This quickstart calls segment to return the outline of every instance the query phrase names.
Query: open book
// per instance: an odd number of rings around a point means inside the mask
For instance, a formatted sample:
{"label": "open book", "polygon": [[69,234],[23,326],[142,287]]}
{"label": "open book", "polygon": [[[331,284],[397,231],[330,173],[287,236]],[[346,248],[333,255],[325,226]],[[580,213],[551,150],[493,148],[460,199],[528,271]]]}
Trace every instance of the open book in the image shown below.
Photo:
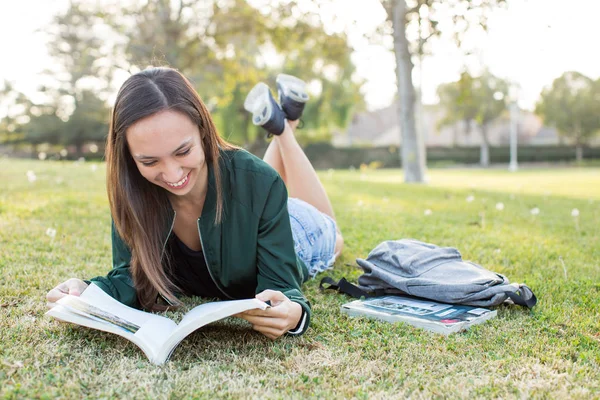
{"label": "open book", "polygon": [[116,334],[129,340],[141,348],[151,362],[155,364],[162,364],[167,361],[176,346],[192,332],[203,326],[221,319],[252,309],[266,309],[270,305],[255,298],[242,300],[222,301],[207,303],[197,306],[185,314],[182,320],[177,324],[169,318],[131,308],[117,301],[94,284],[90,284],[80,297],[68,295],[60,299],[46,314],[64,321]]}
{"label": "open book", "polygon": [[487,309],[469,306],[446,304],[424,299],[401,296],[387,296],[358,300],[342,305],[341,311],[351,316],[365,316],[391,322],[402,322],[428,330],[446,335],[468,329],[472,325],[479,324],[496,316],[498,312]]}

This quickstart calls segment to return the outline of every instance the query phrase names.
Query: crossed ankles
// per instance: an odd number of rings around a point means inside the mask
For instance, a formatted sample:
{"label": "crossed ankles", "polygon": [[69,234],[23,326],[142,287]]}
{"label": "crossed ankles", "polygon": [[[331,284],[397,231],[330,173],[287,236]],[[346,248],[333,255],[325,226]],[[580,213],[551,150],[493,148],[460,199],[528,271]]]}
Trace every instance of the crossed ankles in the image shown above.
{"label": "crossed ankles", "polygon": [[264,83],[260,82],[254,86],[247,96],[244,103],[244,108],[252,114],[252,121],[254,125],[261,126],[268,132],[268,136],[279,135],[283,133],[285,126],[285,118],[292,121],[300,118],[304,109],[305,104],[309,98],[306,89],[306,83],[300,79],[291,75],[279,74],[276,80],[278,92],[279,102],[275,101],[268,86]]}

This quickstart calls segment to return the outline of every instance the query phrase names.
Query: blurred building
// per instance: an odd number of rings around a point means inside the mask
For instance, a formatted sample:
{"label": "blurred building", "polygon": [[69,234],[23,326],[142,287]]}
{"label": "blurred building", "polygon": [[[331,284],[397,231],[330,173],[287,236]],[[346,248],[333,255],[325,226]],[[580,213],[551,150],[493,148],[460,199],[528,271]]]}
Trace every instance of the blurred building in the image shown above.
{"label": "blurred building", "polygon": [[[376,111],[356,113],[346,132],[338,132],[334,134],[332,142],[335,147],[347,147],[357,145],[381,146],[400,145],[401,138],[396,105],[392,104],[388,107]],[[439,122],[444,116],[444,111],[439,105],[424,105],[423,110],[423,128],[425,145],[429,147],[438,146],[442,147],[461,146],[479,146],[482,141],[481,129],[474,123],[458,122],[450,126],[439,127]],[[518,138],[519,144],[530,145],[553,145],[562,144],[563,140],[554,128],[544,126],[541,119],[530,111],[520,110],[518,125]],[[510,122],[508,112],[488,126],[488,138],[491,145],[508,145],[510,136]],[[600,139],[596,139],[594,143],[599,144]]]}

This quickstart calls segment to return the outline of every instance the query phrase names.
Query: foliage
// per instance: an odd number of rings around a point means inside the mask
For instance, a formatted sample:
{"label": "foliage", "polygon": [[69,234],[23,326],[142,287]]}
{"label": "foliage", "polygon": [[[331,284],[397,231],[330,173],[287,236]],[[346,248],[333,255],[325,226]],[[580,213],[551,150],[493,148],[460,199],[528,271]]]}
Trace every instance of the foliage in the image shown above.
{"label": "foliage", "polygon": [[463,121],[468,134],[472,120],[474,121],[479,111],[479,106],[475,101],[475,97],[473,91],[474,83],[474,79],[467,71],[462,72],[458,81],[440,85],[437,90],[438,97],[440,98],[440,104],[445,111],[445,115],[438,123],[438,129],[442,127],[456,124],[458,122]]}
{"label": "foliage", "polygon": [[[104,141],[109,112],[105,103],[115,91],[112,83],[123,69],[132,74],[148,66],[171,66],[179,70],[190,79],[211,111],[221,133],[226,139],[246,146],[257,138],[261,140],[265,134],[251,123],[251,117],[243,108],[244,99],[254,84],[264,79],[275,89],[275,76],[281,72],[295,74],[320,89],[314,92],[304,114],[306,138],[326,137],[332,129],[345,127],[353,111],[365,107],[359,92],[361,83],[353,80],[354,67],[350,59],[351,50],[344,34],[327,33],[317,12],[301,9],[295,1],[267,3],[260,6],[245,0],[214,0],[199,2],[161,0],[93,3],[79,0],[71,2],[66,12],[54,17],[47,29],[49,51],[59,65],[58,69],[45,71],[51,83],[40,89],[46,99],[39,107],[54,108],[52,119],[65,121],[57,137],[54,131],[33,130],[20,138],[31,143],[45,140],[75,145],[79,153],[86,141]],[[24,117],[19,124],[5,119],[3,124],[21,133],[28,129],[44,128],[43,120],[34,121],[29,125],[23,125],[29,117]],[[14,138],[16,133],[3,134]]]}
{"label": "foliage", "polygon": [[0,120],[0,144],[10,144],[15,143],[22,139],[23,135],[21,127],[27,120],[25,116],[27,108],[30,103],[29,99],[22,93],[17,91],[11,82],[3,81],[0,90],[0,115],[4,115]]}
{"label": "foliage", "polygon": [[26,96],[22,93],[17,91],[10,83],[6,82],[2,94],[2,99],[0,102],[8,103],[5,110],[5,116],[0,123],[0,143],[12,145],[18,145],[24,143],[32,145],[32,154],[37,157],[37,146],[45,143],[54,144],[58,143],[65,124],[57,115],[57,108],[56,104],[38,104],[34,103]]}
{"label": "foliage", "polygon": [[[438,398],[597,398],[600,394],[600,349],[599,345],[600,271],[599,229],[600,170],[571,168],[517,171],[457,169],[429,170],[430,186],[401,185],[401,170],[321,172],[320,176],[329,193],[347,246],[333,269],[322,274],[355,282],[361,272],[354,266],[356,257],[365,257],[380,241],[405,237],[458,248],[464,257],[506,276],[513,282],[527,283],[540,299],[533,312],[514,306],[498,307],[498,317],[465,333],[444,337],[404,325],[343,316],[338,310],[348,297],[318,291],[319,276],[303,286],[315,310],[309,331],[301,337],[285,337],[273,342],[252,331],[247,324],[234,318],[201,329],[180,344],[169,363],[161,367],[150,365],[143,353],[130,342],[115,335],[60,323],[44,316],[46,291],[71,275],[86,278],[107,273],[111,264],[110,222],[102,163],[95,172],[88,163],[0,160],[0,181],[4,182],[0,200],[0,270],[0,398]],[[38,175],[34,184],[25,179],[28,170]],[[190,297],[185,303],[190,307],[202,300]],[[56,229],[55,238],[46,234],[48,228]],[[534,206],[541,210],[538,216],[529,212]],[[580,213],[577,221],[571,212],[575,207]],[[494,206],[501,202],[505,206],[501,212]]]}
{"label": "foliage", "polygon": [[107,117],[110,112],[104,101],[98,97],[94,91],[90,90],[82,90],[76,94],[77,102],[77,106],[65,125],[63,134],[61,138],[61,142],[66,145],[72,144],[76,146],[78,154],[81,154],[81,150],[85,142],[101,142],[105,141],[108,130],[108,121]]}
{"label": "foliage", "polygon": [[[309,82],[316,81],[324,88],[332,86],[340,87],[315,94],[304,118],[311,123],[307,129],[328,129],[333,126],[342,128],[348,121],[349,109],[361,104],[361,99],[357,96],[359,85],[351,81],[354,68],[350,61],[350,50],[345,35],[325,33],[320,17],[313,13],[300,11],[295,1],[264,5],[258,8],[243,0],[193,2],[158,0],[151,0],[140,7],[137,2],[102,16],[125,40],[120,51],[125,62],[124,68],[134,71],[147,65],[168,65],[178,69],[191,80],[211,110],[224,137],[238,143],[247,144],[264,134],[252,126],[250,115],[242,108],[246,95],[257,82],[266,80],[275,88],[275,75],[281,72],[294,74]],[[327,68],[342,71],[330,79],[324,72]],[[331,97],[344,94],[339,103],[331,101]],[[320,114],[328,117],[312,122]]]}
{"label": "foliage", "polygon": [[386,30],[393,35],[399,99],[398,104],[399,120],[401,124],[402,140],[402,148],[401,157],[405,174],[405,182],[423,182],[425,178],[425,149],[416,129],[415,118],[415,96],[412,75],[414,60],[417,56],[421,57],[428,52],[427,47],[433,38],[439,37],[444,33],[453,37],[460,47],[467,33],[475,29],[486,30],[489,11],[501,4],[506,0],[414,0],[410,1],[402,0],[380,0],[387,13],[389,22]]}
{"label": "foliage", "polygon": [[30,121],[23,125],[22,130],[24,134],[20,142],[28,143],[33,145],[33,152],[36,156],[36,146],[44,143],[53,144],[58,144],[60,140],[60,136],[64,131],[65,123],[57,116],[53,107],[42,107],[45,111],[38,115],[31,115],[29,120]]}
{"label": "foliage", "polygon": [[600,79],[596,81],[578,72],[566,72],[560,77],[554,80],[551,86],[546,88],[542,91],[541,97],[536,107],[536,112],[543,117],[545,123],[556,128],[561,135],[571,139],[579,146],[587,143],[589,139],[600,132],[600,88]]}
{"label": "foliage", "polygon": [[438,91],[441,106],[445,109],[445,117],[439,122],[439,126],[453,125],[459,121],[464,121],[468,133],[472,120],[479,125],[482,136],[481,165],[489,166],[489,140],[487,136],[487,125],[502,115],[506,109],[509,89],[508,82],[486,71],[480,77],[473,77],[466,71],[461,74],[459,81],[440,85]]}
{"label": "foliage", "polygon": [[465,71],[461,75],[458,81],[439,85],[438,94],[440,98],[440,104],[445,110],[445,117],[440,121],[439,126],[451,125],[464,120],[467,130],[472,120],[480,126],[485,126],[502,115],[507,106],[509,86],[508,82],[485,71],[480,77],[474,77]]}
{"label": "foliage", "polygon": [[391,20],[393,7],[397,5],[399,1],[404,1],[406,5],[405,25],[407,38],[410,44],[409,51],[415,60],[418,55],[431,55],[433,42],[438,38],[445,36],[452,38],[458,47],[463,49],[465,53],[469,53],[475,49],[469,48],[464,48],[465,38],[470,34],[477,32],[481,33],[487,31],[489,15],[494,8],[507,5],[505,0],[380,0]]}
{"label": "foliage", "polygon": [[59,70],[46,70],[45,74],[52,78],[53,83],[39,88],[40,93],[46,96],[46,104],[30,104],[28,111],[30,121],[22,127],[25,134],[22,140],[35,145],[43,143],[75,145],[77,156],[81,156],[83,146],[86,141],[103,141],[106,135],[109,115],[105,102],[101,97],[102,94],[106,96],[108,88],[107,80],[110,79],[110,69],[103,64],[105,51],[102,47],[102,42],[96,31],[99,21],[85,3],[71,2],[69,7],[64,13],[54,16],[52,22],[46,29],[49,36],[48,45],[49,52],[59,66]]}

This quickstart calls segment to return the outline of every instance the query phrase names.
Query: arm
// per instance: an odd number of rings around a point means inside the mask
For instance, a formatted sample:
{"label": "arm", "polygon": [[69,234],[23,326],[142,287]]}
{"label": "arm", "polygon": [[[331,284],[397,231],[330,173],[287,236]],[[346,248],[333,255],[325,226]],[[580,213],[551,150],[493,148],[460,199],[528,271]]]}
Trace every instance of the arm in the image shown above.
{"label": "arm", "polygon": [[260,219],[259,226],[257,249],[258,284],[256,290],[258,298],[264,301],[269,300],[274,306],[266,310],[254,310],[238,315],[253,324],[254,328],[273,339],[298,327],[303,328],[289,333],[300,334],[305,332],[309,325],[311,312],[309,303],[302,293],[300,287],[304,279],[302,266],[296,256],[287,206],[287,191],[282,179],[277,175],[271,186],[267,200]]}
{"label": "arm", "polygon": [[113,269],[105,276],[101,276],[90,279],[108,294],[120,302],[131,307],[140,308],[136,292],[130,270],[131,252],[118,233],[113,222],[111,230],[112,240],[112,247]]}
{"label": "arm", "polygon": [[84,291],[92,281],[112,297],[126,305],[139,308],[137,296],[129,270],[129,265],[131,257],[131,253],[116,231],[113,222],[112,227],[112,242],[113,268],[106,277],[100,277],[92,278],[91,281],[85,281],[76,278],[72,278],[58,285],[47,293],[46,298],[48,302],[48,306],[52,307],[56,301],[68,294],[78,296]]}

